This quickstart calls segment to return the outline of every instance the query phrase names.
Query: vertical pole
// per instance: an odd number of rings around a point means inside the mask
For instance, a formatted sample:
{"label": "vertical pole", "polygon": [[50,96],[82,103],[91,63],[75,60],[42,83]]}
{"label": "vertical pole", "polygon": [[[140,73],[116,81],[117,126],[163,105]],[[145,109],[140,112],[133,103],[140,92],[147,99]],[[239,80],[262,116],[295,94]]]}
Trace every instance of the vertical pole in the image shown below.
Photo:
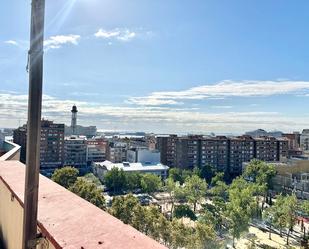
{"label": "vertical pole", "polygon": [[31,24],[30,45],[28,67],[29,65],[29,89],[28,112],[27,135],[27,145],[26,168],[25,186],[24,205],[23,239],[23,249],[32,249],[36,248],[37,230],[38,197],[39,178],[40,158],[40,146],[41,124],[42,87],[43,71],[43,53],[44,31],[44,22],[45,0],[32,0],[31,13]]}

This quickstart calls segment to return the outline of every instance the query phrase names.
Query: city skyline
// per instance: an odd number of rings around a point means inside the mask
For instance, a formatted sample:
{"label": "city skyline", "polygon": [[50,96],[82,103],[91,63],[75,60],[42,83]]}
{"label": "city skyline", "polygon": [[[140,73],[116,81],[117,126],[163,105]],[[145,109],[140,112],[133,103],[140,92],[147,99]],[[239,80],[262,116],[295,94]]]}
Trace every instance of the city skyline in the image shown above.
{"label": "city skyline", "polygon": [[[309,103],[308,50],[308,35],[306,35],[306,24],[309,20],[306,10],[309,5],[306,1],[301,1],[296,4],[284,2],[279,6],[276,2],[260,1],[250,4],[245,1],[222,2],[210,1],[189,1],[178,6],[177,1],[158,1],[146,3],[142,1],[120,1],[76,0],[72,1],[57,0],[46,3],[46,19],[43,116],[56,122],[70,123],[70,109],[74,103],[79,107],[78,123],[84,125],[96,125],[98,129],[111,130],[142,131],[160,133],[241,133],[259,128],[269,130],[300,131],[308,126],[309,120],[306,108]],[[26,72],[30,8],[30,1],[21,3],[16,0],[1,4],[1,21],[4,27],[0,35],[0,127],[15,127],[26,122],[28,76]]]}

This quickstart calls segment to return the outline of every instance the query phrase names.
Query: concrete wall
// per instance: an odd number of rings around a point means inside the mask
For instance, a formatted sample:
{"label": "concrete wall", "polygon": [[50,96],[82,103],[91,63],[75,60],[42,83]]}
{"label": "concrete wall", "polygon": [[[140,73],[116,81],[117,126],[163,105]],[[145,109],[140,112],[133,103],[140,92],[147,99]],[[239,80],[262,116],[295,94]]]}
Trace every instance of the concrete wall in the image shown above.
{"label": "concrete wall", "polygon": [[3,181],[0,180],[0,201],[1,199],[0,208],[0,237],[4,244],[4,248],[9,249],[13,249],[22,248],[22,236],[23,214],[23,209],[18,201],[12,195],[10,190],[6,186]]}
{"label": "concrete wall", "polygon": [[[2,245],[6,249],[22,249],[23,213],[23,208],[20,203],[15,197],[15,196],[3,181],[0,178],[0,249]],[[37,249],[55,249],[51,242],[46,239],[44,239],[41,244],[37,246]]]}

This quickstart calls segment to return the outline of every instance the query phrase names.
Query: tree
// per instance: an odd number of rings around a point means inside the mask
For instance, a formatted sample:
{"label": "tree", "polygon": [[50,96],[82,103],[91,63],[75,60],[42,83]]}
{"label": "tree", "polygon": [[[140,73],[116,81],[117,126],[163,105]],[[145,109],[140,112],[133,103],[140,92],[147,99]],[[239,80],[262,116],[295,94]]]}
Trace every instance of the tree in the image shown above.
{"label": "tree", "polygon": [[[276,175],[275,165],[268,164],[262,161],[256,160],[252,160],[247,166],[244,172],[243,176],[248,179],[250,179],[253,183],[257,183],[258,185],[263,186],[264,192],[264,199],[266,199],[266,197],[271,186],[271,182],[272,178]],[[262,205],[262,209],[263,211],[264,202],[266,201],[263,201]]]}
{"label": "tree", "polygon": [[144,174],[142,177],[141,182],[141,186],[143,191],[149,194],[150,194],[157,191],[161,189],[162,185],[161,179],[160,177],[153,174]]}
{"label": "tree", "polygon": [[[140,206],[138,199],[131,194],[130,194],[126,196],[118,196],[113,199],[111,208],[109,210],[111,214],[121,220],[126,224],[132,224],[135,212],[135,209]],[[135,226],[138,228],[138,225]]]}
{"label": "tree", "polygon": [[212,187],[209,192],[210,192],[211,195],[215,196],[220,197],[224,200],[227,200],[228,198],[228,187],[226,183],[222,181],[218,180],[218,182],[217,180],[215,186]]}
{"label": "tree", "polygon": [[173,217],[174,206],[175,204],[177,188],[179,188],[179,182],[175,182],[172,177],[168,177],[166,180],[166,190],[169,194],[170,200],[172,205],[171,208],[171,217]]}
{"label": "tree", "polygon": [[125,175],[126,181],[125,179],[126,184],[125,188],[128,190],[132,192],[136,190],[141,188],[141,181],[142,175],[140,173],[136,173],[132,172],[130,173],[125,173]]}
{"label": "tree", "polygon": [[192,220],[196,220],[197,218],[195,214],[188,205],[179,205],[175,207],[175,208],[174,216],[177,218],[181,218],[186,217],[191,219]]}
{"label": "tree", "polygon": [[212,165],[208,164],[204,165],[206,166],[201,167],[200,172],[200,176],[206,180],[206,182],[210,184],[213,177],[214,177],[215,173],[214,167]]}
{"label": "tree", "polygon": [[93,173],[89,173],[85,175],[84,174],[83,178],[88,181],[93,183],[98,187],[103,187],[102,183],[98,177],[96,177]]}
{"label": "tree", "polygon": [[[206,223],[211,223],[215,229],[219,231],[221,234],[221,231],[223,223],[223,208],[215,202],[211,203],[213,204],[207,203],[202,205],[203,207],[202,214],[200,220]],[[223,201],[223,206],[225,203],[225,201]]]}
{"label": "tree", "polygon": [[182,248],[187,248],[188,243],[189,241],[189,237],[192,232],[190,227],[185,226],[182,222],[174,218],[171,224],[172,225],[171,236],[172,244],[171,248],[175,249]]}
{"label": "tree", "polygon": [[205,197],[207,188],[207,184],[205,180],[202,179],[196,175],[192,175],[194,176],[189,177],[186,179],[184,184],[185,192],[186,192],[189,203],[193,204],[193,208],[194,212],[196,211],[196,207],[198,202],[199,202]]}
{"label": "tree", "polygon": [[211,185],[213,186],[217,185],[217,182],[220,182],[218,181],[223,182],[224,180],[224,174],[223,172],[219,172],[215,174],[211,181]]}
{"label": "tree", "polygon": [[190,242],[188,246],[188,248],[196,249],[215,248],[218,246],[218,241],[216,241],[216,235],[214,230],[212,226],[207,223],[200,222],[196,222],[195,227],[193,227],[189,241]]}
{"label": "tree", "polygon": [[78,195],[84,199],[90,202],[98,207],[102,209],[105,209],[105,201],[104,196],[103,196],[101,191],[99,190],[95,184],[91,183],[86,180],[82,178],[79,178],[69,189],[69,190]]}
{"label": "tree", "polygon": [[[306,200],[302,202],[300,206],[300,209],[303,215],[305,215],[307,218],[309,215],[309,201],[307,200]],[[306,239],[306,227],[304,226],[304,222],[302,218],[302,222],[301,220],[302,223],[301,226],[303,233],[303,238]]]}
{"label": "tree", "polygon": [[284,208],[285,204],[285,201],[284,196],[280,195],[278,195],[275,203],[272,207],[268,208],[266,214],[265,213],[265,218],[269,218],[268,219],[274,227],[278,228],[280,232],[280,236],[282,237],[282,230],[286,225],[286,217]]}
{"label": "tree", "polygon": [[79,171],[75,168],[67,166],[59,169],[56,169],[52,176],[52,180],[66,188],[68,188],[73,185],[76,181],[79,174]]}
{"label": "tree", "polygon": [[162,240],[165,246],[166,245],[170,245],[172,241],[171,232],[172,227],[171,222],[166,219],[161,213],[157,221],[157,227],[159,234],[159,235]]}
{"label": "tree", "polygon": [[126,184],[126,177],[124,171],[121,169],[116,168],[118,167],[113,167],[112,169],[105,174],[104,179],[105,186],[110,190],[112,190],[114,194],[122,192],[125,188]]}
{"label": "tree", "polygon": [[288,230],[287,237],[287,245],[289,245],[289,240],[290,232],[292,232],[295,224],[296,222],[297,199],[296,195],[294,194],[291,195],[286,197],[285,198],[284,212],[286,216],[286,226]]}
{"label": "tree", "polygon": [[171,178],[175,181],[173,182],[180,182],[178,183],[183,184],[184,181],[182,177],[182,173],[181,169],[177,168],[171,168],[169,171],[169,178]]}
{"label": "tree", "polygon": [[242,233],[248,230],[250,220],[252,215],[252,211],[254,207],[255,203],[253,196],[252,190],[247,182],[242,178],[235,178],[232,183],[229,190],[229,202],[227,203],[225,213],[229,224],[230,232],[233,238],[233,248],[235,245],[235,238],[239,238]]}

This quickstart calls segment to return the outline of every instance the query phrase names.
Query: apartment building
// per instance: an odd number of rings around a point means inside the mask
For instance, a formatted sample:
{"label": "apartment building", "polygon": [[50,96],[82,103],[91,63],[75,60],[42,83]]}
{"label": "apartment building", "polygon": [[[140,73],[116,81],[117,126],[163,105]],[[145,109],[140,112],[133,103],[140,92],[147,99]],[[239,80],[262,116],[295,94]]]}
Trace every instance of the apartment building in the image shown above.
{"label": "apartment building", "polygon": [[196,136],[190,136],[186,137],[179,137],[176,142],[176,152],[177,150],[176,157],[177,167],[184,169],[188,169],[186,168],[192,169],[199,166],[200,162],[199,163],[200,145],[200,138],[202,137]]}
{"label": "apartment building", "polygon": [[177,167],[177,162],[176,147],[177,145],[176,144],[178,140],[178,136],[176,135],[169,135],[164,136],[157,136],[157,139],[156,148],[160,151],[161,155],[161,163],[170,167]]}
{"label": "apartment building", "polygon": [[57,124],[47,120],[42,120],[41,125],[41,132],[40,155],[40,162],[41,170],[46,169],[50,169],[57,168],[62,166],[64,161],[64,124]]}
{"label": "apartment building", "polygon": [[243,162],[248,162],[252,160],[255,156],[255,142],[254,140],[251,136],[245,135],[241,136],[235,137],[230,138],[229,143],[230,141],[229,158],[229,170],[231,174],[236,175],[242,172],[242,168]]}
{"label": "apartment building", "polygon": [[[288,150],[289,142],[287,138],[261,137],[255,139],[248,135],[244,135],[242,136],[234,137],[218,136],[214,137],[210,136],[186,136],[180,137],[174,136],[157,138],[157,146],[161,153],[161,163],[165,164],[171,167],[176,167],[184,169],[192,169],[195,167],[202,167],[207,165],[211,165],[218,171],[227,172],[233,175],[241,175],[243,162],[248,162],[255,158],[269,162],[276,162],[288,157]],[[176,164],[171,164],[174,163],[176,158]]]}
{"label": "apartment building", "polygon": [[65,166],[70,166],[75,167],[81,169],[86,167],[87,165],[86,154],[87,156],[87,142],[86,137],[70,136],[72,137],[66,137],[65,140],[64,148],[65,154],[65,163],[64,161]]}
{"label": "apartment building", "polygon": [[[46,120],[41,120],[41,130],[40,153],[40,166],[41,170],[58,168],[62,166],[64,161],[64,124],[57,124],[52,121]],[[26,156],[27,134],[27,126],[26,124],[13,131],[13,142],[21,146],[21,154],[20,158],[21,162],[26,163]]]}
{"label": "apartment building", "polygon": [[270,162],[275,162],[279,160],[278,155],[278,146],[277,139],[273,137],[262,137],[258,138],[255,138],[255,144],[256,148],[255,152],[255,158],[259,160]]}
{"label": "apartment building", "polygon": [[99,137],[95,138],[89,139],[86,141],[87,146],[87,150],[86,157],[87,163],[90,164],[93,162],[101,162],[106,160],[106,153],[107,151],[108,141],[103,138]]}
{"label": "apartment building", "polygon": [[127,151],[128,147],[127,143],[121,142],[109,142],[107,148],[106,159],[114,163],[121,163],[126,161],[127,157]]}

